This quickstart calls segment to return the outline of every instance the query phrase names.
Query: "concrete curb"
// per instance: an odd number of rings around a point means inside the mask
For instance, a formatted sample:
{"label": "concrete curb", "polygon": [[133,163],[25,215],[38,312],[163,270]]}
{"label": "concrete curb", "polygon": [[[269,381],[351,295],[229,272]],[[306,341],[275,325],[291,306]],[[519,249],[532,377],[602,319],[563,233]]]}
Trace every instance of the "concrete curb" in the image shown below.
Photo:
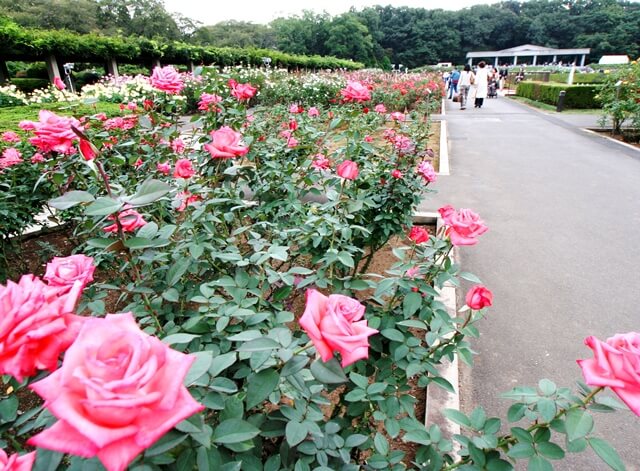
{"label": "concrete curb", "polygon": [[446,120],[440,120],[440,134],[439,167],[437,175],[442,175],[446,176],[450,175],[449,155],[448,146],[448,129]]}
{"label": "concrete curb", "polygon": [[625,147],[633,150],[637,152],[640,152],[639,148],[618,140],[610,137],[603,134],[587,128],[579,128],[586,133],[588,133],[607,140],[618,144]]}

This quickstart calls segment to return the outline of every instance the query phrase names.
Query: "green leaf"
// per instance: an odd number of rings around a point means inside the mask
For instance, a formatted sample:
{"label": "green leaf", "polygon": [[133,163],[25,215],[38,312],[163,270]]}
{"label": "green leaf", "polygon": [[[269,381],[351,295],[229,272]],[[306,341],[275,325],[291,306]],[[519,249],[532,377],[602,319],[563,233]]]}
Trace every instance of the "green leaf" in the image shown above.
{"label": "green leaf", "polygon": [[517,459],[527,458],[531,457],[535,455],[535,450],[532,444],[528,443],[518,443],[509,449],[507,454],[509,457]]}
{"label": "green leaf", "polygon": [[183,333],[179,333],[173,334],[167,336],[162,339],[162,342],[168,345],[180,344],[184,344],[188,343],[195,338],[201,337],[198,335],[189,334]]}
{"label": "green leaf", "polygon": [[170,431],[157,441],[152,447],[145,451],[145,457],[151,457],[155,456],[160,455],[165,452],[174,448],[189,436],[186,434],[174,431]]}
{"label": "green leaf", "polygon": [[279,374],[274,369],[265,369],[249,377],[246,398],[246,407],[249,409],[261,403],[277,388],[280,378]]}
{"label": "green leaf", "polygon": [[572,441],[567,441],[566,447],[568,452],[575,453],[579,453],[585,450],[587,446],[587,442],[585,438],[579,438],[579,439]]}
{"label": "green leaf", "polygon": [[590,414],[581,409],[572,409],[567,412],[565,424],[567,435],[570,442],[580,438],[584,437],[592,431],[594,423]]}
{"label": "green leaf", "polygon": [[296,373],[304,368],[307,364],[309,360],[309,357],[301,355],[296,355],[287,361],[283,367],[281,371],[281,376],[284,377],[289,376]]}
{"label": "green leaf", "polygon": [[615,449],[607,442],[602,439],[593,437],[591,438],[587,438],[588,443],[595,453],[609,466],[616,471],[625,471],[625,466]]}
{"label": "green leaf", "polygon": [[541,417],[544,422],[550,422],[555,417],[556,411],[556,405],[554,401],[547,398],[543,398],[538,401],[537,405],[537,409]]}
{"label": "green leaf", "polygon": [[211,365],[209,369],[209,374],[214,377],[235,363],[237,359],[237,355],[236,352],[229,352],[224,354],[218,355],[213,358]]}
{"label": "green leaf", "polygon": [[37,448],[36,460],[33,467],[33,471],[56,471],[59,465],[64,457],[64,453],[60,453],[50,450],[46,450],[41,448]]}
{"label": "green leaf", "polygon": [[547,379],[541,379],[538,384],[538,386],[540,390],[545,396],[549,396],[553,395],[557,391],[557,387],[555,383]]}
{"label": "green leaf", "polygon": [[403,312],[405,316],[410,316],[414,314],[420,307],[422,305],[423,299],[420,293],[412,292],[406,293],[403,303]]}
{"label": "green leaf", "polygon": [[455,409],[443,409],[443,413],[447,418],[460,425],[471,429],[471,423],[468,417],[463,413]]}
{"label": "green leaf", "polygon": [[386,456],[389,452],[390,451],[388,442],[385,437],[381,434],[380,433],[376,433],[374,437],[374,446],[377,452],[384,456]]}
{"label": "green leaf", "polygon": [[89,216],[105,216],[110,215],[119,211],[124,205],[124,203],[115,199],[107,197],[99,197],[85,209],[85,214]]}
{"label": "green leaf", "polygon": [[540,455],[550,459],[555,460],[563,459],[565,455],[564,451],[561,447],[554,443],[548,442],[537,443],[537,449]]}
{"label": "green leaf", "polygon": [[405,341],[405,337],[403,333],[395,329],[384,329],[379,333],[390,340],[403,343]]}
{"label": "green leaf", "polygon": [[553,471],[553,467],[551,463],[544,458],[540,456],[535,456],[530,459],[528,464],[527,471]]}
{"label": "green leaf", "polygon": [[152,239],[141,237],[132,237],[125,240],[124,244],[127,248],[135,250],[139,250],[148,248],[153,247],[164,247],[170,244],[170,241],[167,239]]}
{"label": "green leaf", "polygon": [[487,471],[511,471],[514,469],[512,464],[502,459],[493,458],[489,460],[486,464]]}
{"label": "green leaf", "polygon": [[516,422],[520,420],[524,417],[525,412],[527,408],[526,404],[522,403],[516,403],[512,405],[508,410],[507,417],[510,422]]}
{"label": "green leaf", "polygon": [[191,356],[195,356],[196,359],[190,368],[184,380],[185,386],[189,386],[196,382],[196,381],[208,371],[211,366],[213,359],[213,351],[197,351],[199,352],[192,353]]}
{"label": "green leaf", "polygon": [[342,251],[338,253],[338,259],[341,263],[349,268],[354,268],[354,260],[350,253],[345,251]]}
{"label": "green leaf", "polygon": [[282,347],[279,343],[272,339],[267,337],[261,337],[249,341],[244,343],[236,349],[240,352],[251,352],[266,351],[276,349]]}
{"label": "green leaf", "polygon": [[135,207],[147,205],[156,201],[168,193],[171,188],[169,184],[158,180],[149,179],[142,183],[142,184],[134,195],[127,199],[128,203]]}
{"label": "green leaf", "polygon": [[260,434],[260,430],[248,422],[237,418],[233,418],[224,421],[215,428],[212,439],[215,443],[226,444],[240,443],[253,438]]}
{"label": "green leaf", "polygon": [[186,257],[182,257],[175,262],[168,270],[166,276],[166,281],[168,286],[172,287],[177,284],[188,269],[191,262],[190,258]]}
{"label": "green leaf", "polygon": [[475,275],[471,273],[467,272],[462,272],[458,275],[462,278],[473,283],[482,283],[482,281]]}
{"label": "green leaf", "polygon": [[403,441],[416,443],[421,444],[427,446],[431,445],[432,442],[429,433],[425,430],[417,429],[419,430],[412,430],[404,434],[402,438]]}
{"label": "green leaf", "polygon": [[368,440],[368,436],[360,434],[354,434],[349,436],[348,436],[346,440],[345,441],[345,448],[352,448],[357,447],[363,444]]}
{"label": "green leaf", "polygon": [[49,201],[49,205],[54,208],[61,210],[68,209],[82,203],[87,203],[92,202],[95,200],[94,196],[89,193],[85,191],[77,191],[73,190],[75,191],[70,191],[59,197],[53,199]]}
{"label": "green leaf", "polygon": [[287,442],[291,447],[295,446],[302,442],[307,436],[308,432],[306,425],[302,423],[294,421],[289,421],[286,426],[285,430],[285,434]]}
{"label": "green leaf", "polygon": [[13,422],[17,417],[17,413],[19,406],[19,402],[18,397],[14,394],[5,399],[0,399],[0,423]]}
{"label": "green leaf", "polygon": [[524,429],[519,427],[512,427],[510,431],[512,435],[520,441],[520,442],[533,443],[533,438],[531,435],[531,433]]}
{"label": "green leaf", "polygon": [[311,365],[310,370],[315,379],[322,383],[329,384],[338,384],[347,382],[348,380],[342,368],[336,359],[332,358],[328,362],[324,362],[320,359],[315,360]]}

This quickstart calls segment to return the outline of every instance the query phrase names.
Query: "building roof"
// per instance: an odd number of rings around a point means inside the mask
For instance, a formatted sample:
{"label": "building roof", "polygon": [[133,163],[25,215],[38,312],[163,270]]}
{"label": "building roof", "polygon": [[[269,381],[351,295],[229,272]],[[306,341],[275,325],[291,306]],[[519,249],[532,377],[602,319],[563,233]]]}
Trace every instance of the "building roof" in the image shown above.
{"label": "building roof", "polygon": [[629,57],[626,55],[603,55],[597,64],[607,65],[614,64],[625,64],[629,63]]}
{"label": "building roof", "polygon": [[466,58],[473,58],[500,57],[527,56],[540,56],[563,55],[586,55],[590,54],[590,48],[564,49],[557,49],[543,46],[528,44],[518,46],[498,51],[476,51],[467,53]]}

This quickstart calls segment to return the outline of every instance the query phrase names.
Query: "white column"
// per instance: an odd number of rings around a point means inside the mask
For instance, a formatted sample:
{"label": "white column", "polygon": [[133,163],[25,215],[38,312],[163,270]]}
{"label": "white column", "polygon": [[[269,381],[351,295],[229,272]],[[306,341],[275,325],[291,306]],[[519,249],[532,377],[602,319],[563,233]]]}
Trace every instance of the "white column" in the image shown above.
{"label": "white column", "polygon": [[553,55],[553,60],[552,62],[556,63],[557,61],[557,55]]}
{"label": "white column", "polygon": [[586,55],[582,55],[581,57],[581,61],[580,66],[583,67],[584,67],[585,63]]}
{"label": "white column", "polygon": [[116,78],[119,77],[118,67],[117,62],[115,58],[108,58],[106,63],[107,73],[112,76]]}
{"label": "white column", "polygon": [[494,62],[494,67],[497,68],[498,66],[498,58],[496,55]]}
{"label": "white column", "polygon": [[468,62],[469,66],[472,66],[472,58],[469,58]]}
{"label": "white column", "polygon": [[159,59],[152,59],[151,62],[151,71],[157,67],[161,67],[161,64]]}
{"label": "white column", "polygon": [[514,56],[514,60],[513,65],[516,66],[517,64],[518,56],[516,56],[518,55]]}
{"label": "white column", "polygon": [[535,55],[534,54],[533,59],[532,65],[535,66],[537,63],[537,56]]}

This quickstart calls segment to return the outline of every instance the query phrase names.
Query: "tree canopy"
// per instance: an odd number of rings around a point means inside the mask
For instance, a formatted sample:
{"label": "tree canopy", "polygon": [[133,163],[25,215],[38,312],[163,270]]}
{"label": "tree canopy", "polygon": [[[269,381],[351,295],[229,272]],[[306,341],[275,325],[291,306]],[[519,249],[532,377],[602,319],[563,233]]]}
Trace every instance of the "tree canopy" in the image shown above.
{"label": "tree canopy", "polygon": [[498,50],[529,43],[558,48],[588,47],[592,49],[591,58],[596,60],[604,54],[627,54],[634,58],[640,56],[640,3],[623,0],[553,0],[505,1],[491,5],[479,5],[457,11],[433,10],[418,8],[379,6],[350,11],[333,17],[326,13],[319,14],[307,11],[297,16],[276,19],[267,25],[238,21],[228,21],[206,26],[179,14],[167,12],[161,0],[0,0],[0,12],[23,26],[55,29],[62,28],[81,33],[95,32],[112,35],[137,36],[175,40],[206,46],[274,48],[292,54],[327,55],[356,60],[372,66],[384,66],[393,63],[412,67],[446,61],[461,63],[469,50]]}

